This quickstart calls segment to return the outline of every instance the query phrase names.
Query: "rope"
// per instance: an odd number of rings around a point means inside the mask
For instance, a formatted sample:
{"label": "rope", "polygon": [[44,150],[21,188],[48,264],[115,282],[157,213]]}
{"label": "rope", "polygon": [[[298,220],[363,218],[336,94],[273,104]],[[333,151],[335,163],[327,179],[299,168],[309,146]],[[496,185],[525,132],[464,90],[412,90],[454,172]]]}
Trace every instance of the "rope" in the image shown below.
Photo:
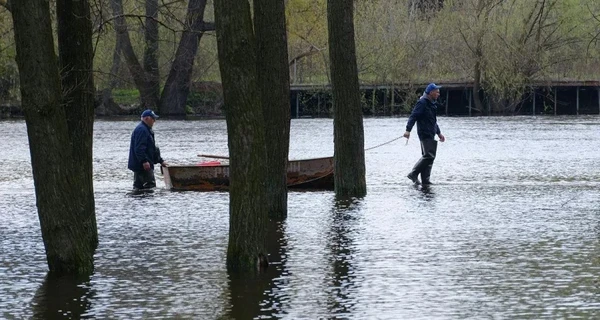
{"label": "rope", "polygon": [[[296,185],[299,185],[315,181],[321,179],[330,174],[333,173],[333,170],[330,170],[323,175],[312,179],[294,184],[288,185],[288,187],[292,187]],[[365,149],[365,151],[368,151],[382,146],[393,142],[402,138],[403,138],[403,136],[399,136],[399,137],[393,139],[378,145]],[[408,143],[408,138],[407,141]]]}
{"label": "rope", "polygon": [[[402,138],[404,137],[402,136],[400,136],[391,140],[375,146],[365,149],[365,151],[368,151],[382,146],[393,142]],[[408,138],[407,141],[408,143]]]}

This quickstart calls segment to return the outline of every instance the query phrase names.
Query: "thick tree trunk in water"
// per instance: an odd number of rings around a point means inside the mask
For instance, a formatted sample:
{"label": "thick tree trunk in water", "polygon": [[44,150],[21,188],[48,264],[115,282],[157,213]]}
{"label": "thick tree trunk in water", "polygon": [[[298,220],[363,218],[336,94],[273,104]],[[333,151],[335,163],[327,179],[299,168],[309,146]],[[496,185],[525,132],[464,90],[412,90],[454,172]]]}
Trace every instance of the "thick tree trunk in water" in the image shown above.
{"label": "thick tree trunk in water", "polygon": [[[88,185],[84,185],[85,192],[80,191],[82,171],[72,170],[80,163],[73,160],[70,136],[71,130],[62,103],[61,87],[58,64],[55,53],[48,0],[21,0],[12,3],[12,7],[17,55],[16,59],[19,68],[22,105],[26,120],[39,219],[49,268],[51,273],[91,273],[93,269],[93,242],[95,230],[87,230],[94,224],[90,220],[94,216],[88,210],[88,202],[83,208],[77,198],[87,191]],[[84,140],[75,143],[85,145]]]}
{"label": "thick tree trunk in water", "polygon": [[158,98],[160,95],[160,82],[158,60],[158,53],[159,45],[158,40],[159,36],[158,23],[158,0],[146,0],[145,3],[146,8],[145,31],[145,48],[143,62],[147,84],[153,95]]}
{"label": "thick tree trunk in water", "polygon": [[122,0],[111,0],[111,6],[115,17],[114,24],[117,35],[117,41],[122,41],[122,52],[131,75],[137,88],[139,91],[142,105],[146,108],[155,109],[158,105],[158,98],[157,91],[154,90],[154,86],[148,79],[146,73],[140,64],[138,59],[132,46],[129,34],[127,28],[126,20],[123,16],[123,9]]}
{"label": "thick tree trunk in water", "polygon": [[215,13],[219,62],[223,87],[230,159],[230,224],[227,263],[228,270],[243,271],[255,270],[267,265],[266,241],[268,214],[266,203],[266,186],[264,178],[267,174],[264,119],[260,99],[260,93],[257,81],[256,41],[254,35],[249,3],[246,1],[222,0],[215,2]]}
{"label": "thick tree trunk in water", "polygon": [[332,82],[334,125],[334,169],[335,193],[338,198],[361,197],[366,195],[365,163],[364,148],[364,134],[356,58],[353,16],[353,0],[327,0],[330,66]]}
{"label": "thick tree trunk in water", "polygon": [[74,163],[73,179],[77,187],[72,191],[80,193],[73,199],[80,202],[81,212],[77,218],[84,236],[89,238],[90,247],[96,249],[98,242],[93,185],[93,168],[92,163],[95,89],[93,81],[93,62],[92,29],[89,4],[87,0],[57,0],[58,39],[59,47],[59,67],[62,74],[61,78],[64,97],[63,105],[65,109]]}
{"label": "thick tree trunk in water", "polygon": [[287,215],[287,188],[286,177],[289,147],[290,121],[290,96],[289,73],[285,14],[285,3],[280,0],[254,0],[254,25],[257,40],[258,78],[262,104],[265,120],[267,140],[267,152],[268,156],[266,160],[269,172],[265,179],[267,181],[268,195],[267,203],[270,217],[276,219],[284,219]]}
{"label": "thick tree trunk in water", "polygon": [[203,34],[204,15],[206,4],[206,0],[190,0],[186,19],[186,29],[183,33],[179,43],[171,69],[163,90],[160,102],[160,113],[167,115],[185,115],[185,108],[187,99],[190,89],[191,79],[194,61],[200,40]]}

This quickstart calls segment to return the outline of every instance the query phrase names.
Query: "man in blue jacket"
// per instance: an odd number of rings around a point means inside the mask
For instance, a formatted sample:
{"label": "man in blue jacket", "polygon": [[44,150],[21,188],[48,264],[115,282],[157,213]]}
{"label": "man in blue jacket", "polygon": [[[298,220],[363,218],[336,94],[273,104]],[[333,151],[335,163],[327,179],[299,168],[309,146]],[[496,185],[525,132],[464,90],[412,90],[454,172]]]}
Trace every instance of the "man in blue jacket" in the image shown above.
{"label": "man in blue jacket", "polygon": [[421,174],[421,180],[423,185],[431,185],[430,177],[432,168],[436,156],[437,146],[437,142],[434,138],[436,134],[439,138],[439,141],[444,142],[445,138],[441,132],[437,123],[436,112],[437,106],[435,102],[440,95],[441,86],[431,83],[426,87],[424,95],[417,102],[408,120],[406,127],[406,131],[403,136],[408,139],[410,138],[410,133],[415,123],[417,124],[417,132],[420,140],[422,156],[407,176],[414,184],[419,184],[418,175]]}
{"label": "man in blue jacket", "polygon": [[129,153],[128,168],[134,172],[134,189],[147,189],[154,188],[156,185],[154,174],[154,165],[159,163],[163,166],[168,166],[161,157],[159,148],[155,144],[154,133],[152,128],[158,116],[151,110],[145,110],[141,115],[141,121],[134,130],[131,136],[130,149]]}

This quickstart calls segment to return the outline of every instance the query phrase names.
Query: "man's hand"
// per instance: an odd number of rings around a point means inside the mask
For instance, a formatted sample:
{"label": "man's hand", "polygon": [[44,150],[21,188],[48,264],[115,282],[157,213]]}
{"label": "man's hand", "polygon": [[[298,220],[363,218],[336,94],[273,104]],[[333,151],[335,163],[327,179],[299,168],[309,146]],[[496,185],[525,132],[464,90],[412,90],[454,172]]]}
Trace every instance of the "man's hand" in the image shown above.
{"label": "man's hand", "polygon": [[163,161],[160,163],[162,167],[168,167],[168,165],[166,161]]}
{"label": "man's hand", "polygon": [[439,139],[441,142],[445,142],[445,140],[446,140],[444,135],[440,133],[441,134],[438,134]]}
{"label": "man's hand", "polygon": [[408,139],[410,138],[410,131],[406,131],[403,135],[403,137],[404,137]]}
{"label": "man's hand", "polygon": [[143,165],[144,170],[149,171],[151,168],[150,163],[148,162],[144,162]]}

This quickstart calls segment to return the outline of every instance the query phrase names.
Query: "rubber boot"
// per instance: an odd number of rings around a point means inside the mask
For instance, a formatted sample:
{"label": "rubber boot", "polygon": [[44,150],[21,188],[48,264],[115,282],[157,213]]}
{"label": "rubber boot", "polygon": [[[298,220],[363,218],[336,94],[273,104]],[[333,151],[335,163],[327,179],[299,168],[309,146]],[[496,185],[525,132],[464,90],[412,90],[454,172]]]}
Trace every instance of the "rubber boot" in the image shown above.
{"label": "rubber boot", "polygon": [[422,152],[423,156],[419,162],[422,162],[420,171],[422,184],[425,185],[431,185],[430,177],[433,164],[436,156],[437,148],[437,141],[433,139],[422,140],[421,143]]}

